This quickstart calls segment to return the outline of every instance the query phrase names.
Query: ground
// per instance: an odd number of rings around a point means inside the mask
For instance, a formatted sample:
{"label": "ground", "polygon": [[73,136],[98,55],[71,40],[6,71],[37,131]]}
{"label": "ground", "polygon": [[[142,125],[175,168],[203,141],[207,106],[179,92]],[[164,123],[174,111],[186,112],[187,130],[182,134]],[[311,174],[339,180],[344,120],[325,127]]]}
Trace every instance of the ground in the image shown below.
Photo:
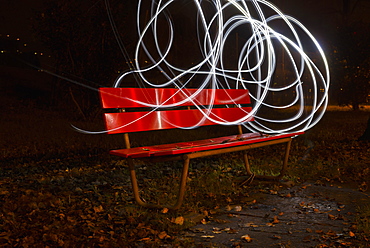
{"label": "ground", "polygon": [[[218,247],[356,247],[361,246],[360,237],[356,237],[357,229],[355,218],[359,206],[370,205],[370,193],[361,192],[357,189],[353,189],[348,185],[336,185],[325,182],[318,181],[289,187],[284,184],[280,190],[261,191],[253,194],[244,202],[239,205],[230,205],[218,210],[215,216],[195,226],[184,232],[184,236],[191,237],[201,243],[209,243],[209,246]],[[365,239],[362,247],[367,247]]]}
{"label": "ground", "polygon": [[[99,114],[89,120],[81,120],[73,107],[64,112],[56,108],[40,95],[28,95],[29,91],[15,92],[17,84],[24,81],[20,78],[13,84],[9,81],[15,75],[8,75],[1,81],[0,101],[3,107],[0,124],[1,135],[0,144],[0,247],[255,247],[369,247],[370,217],[369,188],[370,180],[370,143],[356,140],[364,133],[369,114],[369,107],[364,105],[361,111],[353,112],[346,108],[331,106],[320,123],[304,135],[294,139],[289,162],[290,168],[283,181],[274,183],[255,180],[249,185],[239,187],[236,179],[245,174],[238,154],[233,154],[192,160],[185,202],[179,211],[151,210],[138,207],[133,200],[127,169],[124,162],[108,155],[109,149],[122,148],[122,137],[117,136],[80,134],[71,125],[88,130],[103,130],[102,119]],[[177,165],[164,164],[155,166],[143,165],[139,171],[145,198],[149,200],[172,198],[173,194],[166,192],[173,190],[179,169]],[[255,171],[274,171],[280,162],[279,148],[269,148],[250,151],[251,162]],[[146,134],[138,139],[145,142],[165,137]],[[204,133],[193,133],[195,138]]]}

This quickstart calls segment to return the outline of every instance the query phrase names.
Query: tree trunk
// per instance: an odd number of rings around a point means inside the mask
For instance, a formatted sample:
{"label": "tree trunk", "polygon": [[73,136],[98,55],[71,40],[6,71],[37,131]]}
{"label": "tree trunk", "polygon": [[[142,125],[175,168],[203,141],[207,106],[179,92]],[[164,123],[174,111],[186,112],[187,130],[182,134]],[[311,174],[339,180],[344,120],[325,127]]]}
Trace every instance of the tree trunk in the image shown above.
{"label": "tree trunk", "polygon": [[359,103],[352,103],[352,108],[354,111],[358,111],[360,108]]}
{"label": "tree trunk", "polygon": [[367,123],[367,127],[364,133],[358,140],[366,141],[370,141],[370,116]]}

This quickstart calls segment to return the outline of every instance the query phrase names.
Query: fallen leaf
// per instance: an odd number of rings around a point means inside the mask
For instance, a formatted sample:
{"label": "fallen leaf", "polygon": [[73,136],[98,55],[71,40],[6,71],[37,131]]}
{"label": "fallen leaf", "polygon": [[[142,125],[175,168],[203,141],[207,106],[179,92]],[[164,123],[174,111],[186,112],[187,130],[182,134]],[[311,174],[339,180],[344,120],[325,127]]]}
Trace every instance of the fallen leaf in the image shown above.
{"label": "fallen leaf", "polygon": [[93,210],[94,208],[95,213],[100,213],[104,211],[103,207],[102,206],[101,204],[100,206],[96,206],[98,207],[94,206]]}
{"label": "fallen leaf", "polygon": [[336,218],[337,217],[331,214],[328,214],[328,218],[332,220],[335,220]]}
{"label": "fallen leaf", "polygon": [[242,227],[260,227],[256,224],[252,223],[242,223],[244,224],[240,224],[237,226]]}
{"label": "fallen leaf", "polygon": [[166,213],[170,210],[167,208],[163,208],[161,212],[165,214]]}
{"label": "fallen leaf", "polygon": [[249,243],[252,242],[252,238],[247,234],[245,235],[244,235],[240,238],[243,240]]}
{"label": "fallen leaf", "polygon": [[238,233],[238,231],[234,229],[230,229],[226,232],[229,234],[234,234]]}
{"label": "fallen leaf", "polygon": [[316,247],[321,248],[325,248],[330,247],[328,245],[324,244],[320,244]]}
{"label": "fallen leaf", "polygon": [[282,237],[278,235],[274,235],[270,238],[277,239],[281,239]]}
{"label": "fallen leaf", "polygon": [[277,224],[281,222],[278,220],[278,216],[274,216],[273,219],[272,224]]}
{"label": "fallen leaf", "polygon": [[235,205],[234,210],[240,212],[238,211],[242,211],[242,207],[240,206],[236,206]]}
{"label": "fallen leaf", "polygon": [[337,235],[337,233],[331,230],[330,230],[325,234],[332,237],[336,237]]}
{"label": "fallen leaf", "polygon": [[206,231],[202,228],[191,228],[190,230],[195,233],[205,233]]}
{"label": "fallen leaf", "polygon": [[233,240],[233,239],[229,241],[233,242],[235,243],[232,244],[232,247],[236,248],[240,248],[243,247],[242,243],[240,242],[234,242],[235,240]]}
{"label": "fallen leaf", "polygon": [[349,233],[350,238],[351,237],[355,237],[356,236],[355,233],[354,234],[351,230]]}
{"label": "fallen leaf", "polygon": [[178,217],[177,217],[170,222],[177,224],[178,225],[183,225],[184,221],[184,217],[180,216]]}
{"label": "fallen leaf", "polygon": [[145,238],[140,239],[137,241],[147,241],[151,240],[151,239],[147,237]]}
{"label": "fallen leaf", "polygon": [[201,220],[201,223],[205,225],[206,224],[209,222],[204,218]]}
{"label": "fallen leaf", "polygon": [[169,237],[169,235],[166,235],[168,234],[164,231],[163,231],[158,234],[158,238],[161,239],[161,240]]}

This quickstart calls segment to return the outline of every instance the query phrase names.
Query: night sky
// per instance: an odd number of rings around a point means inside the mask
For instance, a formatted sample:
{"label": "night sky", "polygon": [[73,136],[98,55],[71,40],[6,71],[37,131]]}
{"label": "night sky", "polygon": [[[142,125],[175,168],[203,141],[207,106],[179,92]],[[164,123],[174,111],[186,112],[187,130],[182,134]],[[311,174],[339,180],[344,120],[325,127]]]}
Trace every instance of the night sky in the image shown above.
{"label": "night sky", "polygon": [[[39,10],[42,6],[42,0],[2,0],[2,3],[0,15],[1,20],[0,25],[1,33],[20,34],[29,37],[32,35],[29,18],[31,18],[34,10]],[[287,14],[300,17],[306,19],[305,21],[311,22],[315,22],[315,19],[320,18],[317,16],[313,16],[310,14],[332,13],[332,17],[331,20],[335,21],[335,12],[341,11],[339,3],[342,1],[338,0],[327,0],[323,1],[311,0],[306,1],[284,0],[272,0],[278,7],[286,11]],[[370,1],[363,1],[358,7],[354,15],[368,21],[370,21],[369,9],[361,7],[364,6],[370,6]]]}
{"label": "night sky", "polygon": [[32,42],[35,41],[33,37],[30,18],[32,18],[35,11],[41,9],[42,5],[42,0],[1,0],[0,19],[0,34],[5,35],[9,34],[9,35],[23,39],[28,42]]}
{"label": "night sky", "polygon": [[[343,25],[341,22],[342,4],[342,0],[309,0],[305,1],[287,0],[270,0],[274,3],[285,13],[297,18],[309,29],[321,44],[326,51],[329,48],[328,41],[332,40],[336,29],[338,25]],[[27,42],[28,47],[22,47],[23,51],[35,51],[46,54],[49,52],[44,49],[41,42],[33,34],[31,24],[36,11],[42,10],[44,0],[2,0],[0,12],[0,36],[9,38],[7,35],[14,39],[18,38],[23,42]],[[370,22],[370,1],[366,0],[361,0],[355,11],[351,16],[351,20],[361,20],[365,22]],[[97,3],[92,0],[92,4]],[[47,58],[41,58],[44,60]]]}

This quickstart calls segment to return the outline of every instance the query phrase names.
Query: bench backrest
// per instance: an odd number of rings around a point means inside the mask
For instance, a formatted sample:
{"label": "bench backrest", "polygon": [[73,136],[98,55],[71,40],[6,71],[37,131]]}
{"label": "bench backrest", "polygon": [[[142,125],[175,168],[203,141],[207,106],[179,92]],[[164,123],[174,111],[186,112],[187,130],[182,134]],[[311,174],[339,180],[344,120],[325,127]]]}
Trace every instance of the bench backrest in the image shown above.
{"label": "bench backrest", "polygon": [[[182,90],[170,88],[101,88],[99,89],[103,109],[114,109],[116,113],[105,113],[105,121],[107,130],[109,134],[125,133],[176,128],[182,127],[184,128],[218,124],[218,122],[234,122],[246,116],[251,110],[249,92],[243,89],[205,89],[201,90],[195,89],[186,89]],[[204,117],[205,115],[209,115],[210,119]],[[254,120],[252,117],[245,121]],[[161,106],[156,109],[152,106]]]}

